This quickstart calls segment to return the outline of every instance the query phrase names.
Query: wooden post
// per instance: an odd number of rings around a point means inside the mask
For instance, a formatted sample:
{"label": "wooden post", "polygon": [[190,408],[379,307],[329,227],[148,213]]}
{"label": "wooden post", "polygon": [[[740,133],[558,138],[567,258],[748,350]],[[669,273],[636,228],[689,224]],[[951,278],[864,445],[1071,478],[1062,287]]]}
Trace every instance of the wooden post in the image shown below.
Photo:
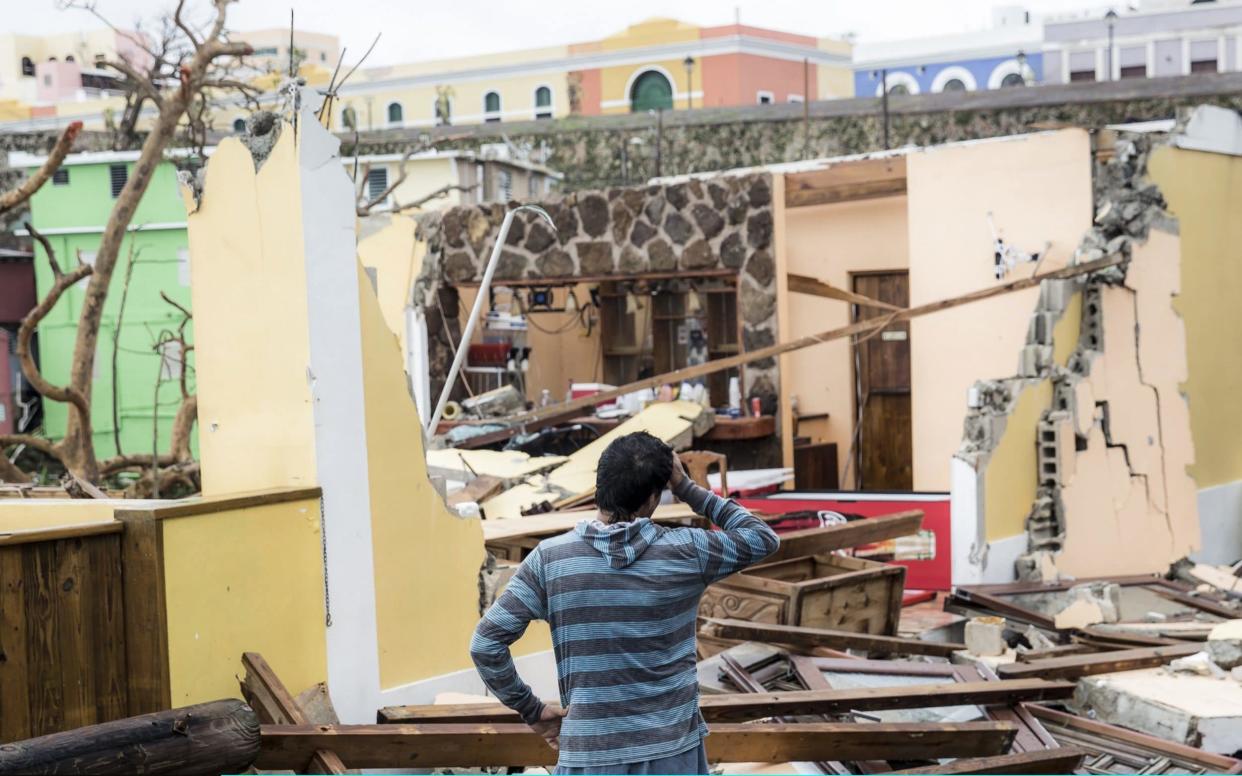
{"label": "wooden post", "polygon": [[256,713],[242,701],[230,699],[138,716],[7,744],[0,746],[0,774],[50,774],[83,773],[105,776],[140,773],[153,775],[214,776],[221,773],[241,773],[253,764],[260,750],[260,725]]}
{"label": "wooden post", "polygon": [[149,510],[116,510],[115,517],[125,525],[121,539],[122,583],[125,617],[125,641],[128,695],[128,711],[131,716],[169,709],[171,704],[162,522]]}

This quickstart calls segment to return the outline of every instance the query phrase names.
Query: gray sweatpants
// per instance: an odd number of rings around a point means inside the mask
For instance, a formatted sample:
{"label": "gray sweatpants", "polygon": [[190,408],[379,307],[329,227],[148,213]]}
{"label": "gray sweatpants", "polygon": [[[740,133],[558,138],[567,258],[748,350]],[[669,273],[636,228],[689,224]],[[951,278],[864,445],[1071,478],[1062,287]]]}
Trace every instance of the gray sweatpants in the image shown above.
{"label": "gray sweatpants", "polygon": [[668,776],[709,774],[704,743],[700,742],[698,746],[681,753],[653,760],[631,763],[592,767],[577,768],[556,766],[553,774],[564,774],[568,776],[593,776],[611,774],[629,774],[653,776],[662,774]]}

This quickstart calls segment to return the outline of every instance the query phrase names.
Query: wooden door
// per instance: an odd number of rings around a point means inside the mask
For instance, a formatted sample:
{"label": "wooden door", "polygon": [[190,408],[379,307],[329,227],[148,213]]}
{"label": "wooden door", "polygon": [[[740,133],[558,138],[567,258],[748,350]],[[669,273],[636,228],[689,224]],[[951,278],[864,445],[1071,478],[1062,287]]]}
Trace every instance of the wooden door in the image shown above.
{"label": "wooden door", "polygon": [[[853,353],[856,370],[856,417],[860,426],[855,450],[856,490],[911,490],[913,486],[912,469],[912,431],[909,322],[898,322],[871,337],[863,335],[856,339]],[[895,272],[860,274],[853,277],[853,290],[857,293],[898,307],[907,307],[909,303],[908,272]],[[865,320],[886,315],[883,309],[854,305],[854,320]]]}

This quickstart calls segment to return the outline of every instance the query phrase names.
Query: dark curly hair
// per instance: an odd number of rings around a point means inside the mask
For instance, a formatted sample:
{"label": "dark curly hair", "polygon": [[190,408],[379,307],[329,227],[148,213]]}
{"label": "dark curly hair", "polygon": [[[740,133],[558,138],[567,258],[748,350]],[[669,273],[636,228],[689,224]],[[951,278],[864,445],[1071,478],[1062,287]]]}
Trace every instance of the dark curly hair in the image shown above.
{"label": "dark curly hair", "polygon": [[660,493],[666,486],[672,473],[673,449],[661,440],[643,430],[620,437],[609,444],[599,459],[596,476],[596,503],[600,510],[611,515],[615,521],[631,520],[653,493]]}

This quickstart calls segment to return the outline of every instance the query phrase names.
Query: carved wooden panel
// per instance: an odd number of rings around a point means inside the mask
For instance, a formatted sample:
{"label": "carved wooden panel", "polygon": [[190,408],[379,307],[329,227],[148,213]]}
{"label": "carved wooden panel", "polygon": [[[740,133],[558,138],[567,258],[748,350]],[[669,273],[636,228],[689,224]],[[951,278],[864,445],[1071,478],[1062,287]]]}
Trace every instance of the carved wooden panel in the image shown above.
{"label": "carved wooden panel", "polygon": [[734,588],[722,582],[707,587],[701,599],[699,609],[700,616],[719,618],[727,618],[774,624],[795,624],[787,622],[788,596]]}

